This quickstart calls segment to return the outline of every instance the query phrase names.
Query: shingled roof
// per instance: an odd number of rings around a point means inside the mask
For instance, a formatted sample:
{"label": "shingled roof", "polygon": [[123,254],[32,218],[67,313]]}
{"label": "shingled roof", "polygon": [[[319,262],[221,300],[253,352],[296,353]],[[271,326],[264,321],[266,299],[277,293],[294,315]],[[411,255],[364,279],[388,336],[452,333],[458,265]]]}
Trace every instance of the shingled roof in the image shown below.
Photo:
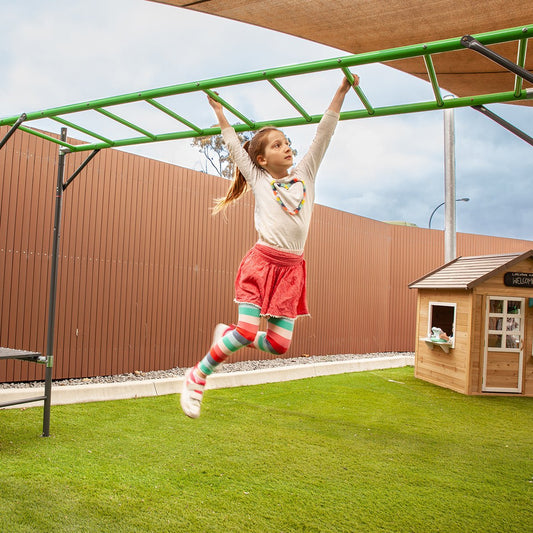
{"label": "shingled roof", "polygon": [[485,280],[521,261],[528,258],[533,258],[533,250],[527,251],[529,252],[494,255],[463,257],[457,258],[420,278],[409,285],[409,288],[421,289],[436,288],[470,289],[481,283]]}

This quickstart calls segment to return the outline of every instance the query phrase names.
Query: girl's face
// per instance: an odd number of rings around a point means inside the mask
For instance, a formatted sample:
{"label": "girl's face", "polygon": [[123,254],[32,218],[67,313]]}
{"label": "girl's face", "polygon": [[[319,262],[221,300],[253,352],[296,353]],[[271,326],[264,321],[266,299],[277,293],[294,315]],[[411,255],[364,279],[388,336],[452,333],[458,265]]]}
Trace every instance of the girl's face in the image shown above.
{"label": "girl's face", "polygon": [[274,177],[282,177],[288,175],[288,170],[293,164],[293,152],[289,141],[281,131],[277,130],[272,130],[267,133],[267,139],[265,143],[264,153],[256,157],[257,161],[261,167],[265,168]]}

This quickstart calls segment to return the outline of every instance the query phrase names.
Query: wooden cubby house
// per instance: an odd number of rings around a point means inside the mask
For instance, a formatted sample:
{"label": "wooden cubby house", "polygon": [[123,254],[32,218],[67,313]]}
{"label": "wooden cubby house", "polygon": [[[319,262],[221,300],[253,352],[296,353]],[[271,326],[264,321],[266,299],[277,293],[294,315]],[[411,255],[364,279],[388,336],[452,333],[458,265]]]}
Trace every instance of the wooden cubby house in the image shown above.
{"label": "wooden cubby house", "polygon": [[409,288],[418,289],[415,361],[415,376],[426,381],[469,395],[507,394],[533,396],[533,250],[523,253],[466,257],[460,257],[442,266],[410,284]]}

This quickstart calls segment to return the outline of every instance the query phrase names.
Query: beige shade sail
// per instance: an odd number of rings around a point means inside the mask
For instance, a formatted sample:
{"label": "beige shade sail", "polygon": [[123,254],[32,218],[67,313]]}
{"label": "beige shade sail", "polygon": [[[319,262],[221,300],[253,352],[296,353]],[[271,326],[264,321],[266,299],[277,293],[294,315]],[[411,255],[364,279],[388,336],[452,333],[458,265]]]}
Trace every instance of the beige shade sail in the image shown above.
{"label": "beige shade sail", "polygon": [[[487,0],[471,2],[452,0],[391,0],[385,1],[351,0],[324,1],[320,0],[152,0],[162,3],[206,13],[271,29],[333,47],[354,54],[375,51],[522,26],[533,23],[533,2],[510,2],[506,0]],[[496,63],[472,50],[466,49],[444,54],[433,58],[440,87],[458,96],[466,96],[510,91],[514,89],[515,75]],[[427,81],[428,75],[422,58],[396,60],[386,64]],[[495,52],[516,63],[517,59],[518,43],[512,42],[491,46]],[[533,72],[533,46],[527,50],[524,68]],[[520,104],[533,105],[533,101],[521,100]],[[524,87],[531,87],[531,83],[524,82]]]}

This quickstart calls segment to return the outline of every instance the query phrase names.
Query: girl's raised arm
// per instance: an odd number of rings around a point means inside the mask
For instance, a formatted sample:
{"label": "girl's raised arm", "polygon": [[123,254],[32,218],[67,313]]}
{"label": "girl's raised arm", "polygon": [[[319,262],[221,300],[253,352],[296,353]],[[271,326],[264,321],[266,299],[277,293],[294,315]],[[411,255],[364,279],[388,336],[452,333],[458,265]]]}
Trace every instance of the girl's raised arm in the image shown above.
{"label": "girl's raised arm", "polygon": [[343,80],[341,84],[337,90],[328,108],[328,109],[337,113],[340,113],[344,100],[345,96],[352,86],[356,86],[359,84],[359,77],[354,74],[354,81],[353,85],[348,81],[346,77]]}
{"label": "girl's raised arm", "polygon": [[222,130],[226,128],[231,126],[226,117],[224,113],[224,109],[222,105],[217,101],[212,98],[208,95],[208,101],[213,109],[218,120],[219,125]]}

